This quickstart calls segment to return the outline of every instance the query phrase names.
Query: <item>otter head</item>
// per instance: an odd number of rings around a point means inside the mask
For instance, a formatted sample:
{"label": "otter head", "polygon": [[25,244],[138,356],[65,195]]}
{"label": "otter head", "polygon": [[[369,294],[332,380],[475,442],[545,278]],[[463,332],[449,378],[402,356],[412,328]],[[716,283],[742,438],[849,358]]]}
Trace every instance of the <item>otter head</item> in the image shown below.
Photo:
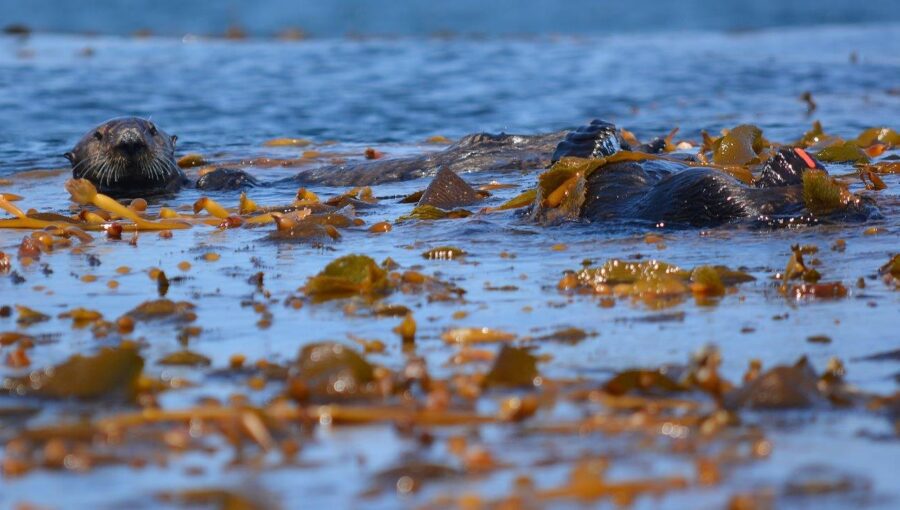
{"label": "otter head", "polygon": [[119,118],[108,121],[85,134],[72,151],[64,154],[73,166],[73,177],[88,179],[105,195],[134,197],[177,192],[186,177],[175,162],[174,153],[176,137],[168,135],[149,121],[137,118]]}

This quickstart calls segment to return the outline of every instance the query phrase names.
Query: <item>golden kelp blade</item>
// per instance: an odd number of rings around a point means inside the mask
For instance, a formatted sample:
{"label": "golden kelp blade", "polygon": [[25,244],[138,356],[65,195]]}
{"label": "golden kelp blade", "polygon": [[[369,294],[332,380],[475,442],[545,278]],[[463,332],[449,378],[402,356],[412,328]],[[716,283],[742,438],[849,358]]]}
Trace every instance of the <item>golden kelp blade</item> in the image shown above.
{"label": "golden kelp blade", "polygon": [[69,179],[65,185],[66,189],[71,195],[73,201],[85,205],[90,204],[123,218],[133,221],[140,230],[161,230],[190,228],[190,225],[179,222],[154,222],[143,219],[137,213],[108,196],[98,193],[94,185],[86,179]]}

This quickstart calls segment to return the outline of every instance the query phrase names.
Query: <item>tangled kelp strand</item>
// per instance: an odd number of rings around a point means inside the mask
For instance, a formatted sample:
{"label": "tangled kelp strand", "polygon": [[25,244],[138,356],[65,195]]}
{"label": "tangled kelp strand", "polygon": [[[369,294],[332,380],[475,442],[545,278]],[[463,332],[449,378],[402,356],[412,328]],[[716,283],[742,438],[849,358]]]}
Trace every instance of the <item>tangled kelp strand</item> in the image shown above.
{"label": "tangled kelp strand", "polygon": [[841,142],[824,148],[815,155],[819,160],[827,162],[839,162],[862,163],[866,163],[870,160],[868,156],[855,142]]}
{"label": "tangled kelp strand", "polygon": [[336,343],[316,343],[303,347],[296,362],[296,372],[288,382],[292,397],[302,402],[312,399],[313,401],[332,400],[336,398],[354,398],[374,391],[375,369],[364,357],[348,346]]}
{"label": "tangled kelp strand", "polygon": [[712,142],[713,162],[720,165],[744,165],[758,160],[760,152],[770,144],[762,136],[762,130],[755,126],[744,124],[736,127],[728,131],[720,138]]}
{"label": "tangled kelp strand", "polygon": [[735,271],[723,266],[701,266],[692,271],[688,271],[662,261],[655,260],[639,261],[628,261],[613,259],[598,267],[587,267],[578,271],[566,272],[557,285],[558,290],[566,292],[588,293],[604,296],[630,297],[639,300],[652,307],[663,307],[678,302],[686,295],[693,294],[701,304],[706,304],[708,299],[724,295],[729,287],[756,279],[752,276],[741,271]]}
{"label": "tangled kelp strand", "polygon": [[860,133],[854,141],[859,147],[870,147],[877,144],[883,144],[889,147],[895,147],[900,146],[900,133],[893,129],[885,127],[873,127],[867,129]]}
{"label": "tangled kelp strand", "polygon": [[360,295],[376,296],[385,293],[389,290],[389,285],[386,272],[373,260],[369,257],[364,255],[347,255],[330,263],[317,275],[309,279],[303,289],[306,294],[318,301]]}
{"label": "tangled kelp strand", "polygon": [[824,216],[836,211],[844,209],[850,204],[860,200],[843,185],[820,170],[808,170],[803,173],[802,179],[803,185],[803,201],[809,211],[816,215]]}
{"label": "tangled kelp strand", "polygon": [[465,328],[457,328],[451,329],[443,333],[441,337],[446,343],[455,344],[490,343],[497,342],[509,342],[516,338],[516,334],[485,327],[467,327]]}
{"label": "tangled kelp strand", "polygon": [[[190,322],[196,320],[195,305],[186,301],[181,301],[177,302],[167,299],[158,299],[143,302],[125,314],[124,317],[128,317],[133,321],[143,321],[170,320],[176,322]],[[159,271],[158,275],[165,275]]]}
{"label": "tangled kelp strand", "polygon": [[71,179],[66,182],[66,189],[71,195],[73,201],[84,205],[92,204],[111,213],[130,220],[141,229],[150,230],[188,228],[188,225],[177,222],[158,223],[149,221],[142,218],[134,211],[120,204],[113,199],[105,195],[99,194],[93,184],[84,179]]}
{"label": "tangled kelp strand", "polygon": [[[491,369],[486,375],[482,384],[486,387],[524,387],[532,386],[540,382],[537,364],[537,358],[526,349],[507,345],[503,345],[498,354]],[[455,342],[460,343],[458,335]]]}
{"label": "tangled kelp strand", "polygon": [[418,205],[408,214],[400,217],[397,221],[399,222],[413,220],[432,220],[465,218],[471,216],[472,212],[464,209],[448,210],[444,210],[431,205]]}
{"label": "tangled kelp strand", "polygon": [[537,189],[533,189],[524,192],[511,199],[499,206],[486,209],[489,211],[499,211],[517,209],[530,206],[534,204],[537,194]]}
{"label": "tangled kelp strand", "polygon": [[49,398],[64,398],[93,399],[110,396],[117,394],[127,399],[133,398],[137,390],[137,381],[143,367],[143,359],[132,345],[124,345],[116,348],[103,348],[94,356],[75,355],[65,362],[52,368],[36,371],[24,378],[4,380],[4,385],[12,394],[25,395],[31,394]]}

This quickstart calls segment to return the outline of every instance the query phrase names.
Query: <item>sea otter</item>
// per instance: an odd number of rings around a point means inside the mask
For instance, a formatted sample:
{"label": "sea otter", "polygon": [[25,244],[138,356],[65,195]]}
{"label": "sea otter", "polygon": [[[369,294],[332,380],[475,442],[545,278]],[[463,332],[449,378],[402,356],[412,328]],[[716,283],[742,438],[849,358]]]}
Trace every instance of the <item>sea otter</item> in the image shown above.
{"label": "sea otter", "polygon": [[786,226],[817,223],[823,220],[863,220],[878,213],[870,202],[849,194],[846,203],[824,214],[820,210],[815,215],[806,206],[802,178],[804,171],[815,170],[827,175],[822,164],[802,149],[789,146],[778,148],[759,167],[758,176],[749,184],[741,181],[721,169],[701,165],[692,154],[662,155],[658,158],[642,159],[641,154],[662,154],[665,144],[659,140],[637,147],[631,147],[621,138],[619,130],[611,123],[595,120],[591,124],[570,132],[554,151],[551,162],[556,163],[566,157],[594,159],[623,156],[622,150],[630,152],[627,157],[636,160],[613,161],[586,175],[576,206],[565,214],[547,214],[546,203],[536,202],[531,216],[537,220],[574,219],[596,222],[625,219],[651,222],[660,226],[710,227],[742,219],[746,219],[767,226]]}
{"label": "sea otter", "polygon": [[[133,117],[111,119],[86,133],[71,151],[64,154],[71,164],[74,178],[83,178],[92,182],[101,193],[116,197],[143,197],[175,193],[190,182],[175,161],[175,144],[178,136],[169,135],[160,129],[151,121]],[[195,186],[202,189],[233,189],[256,184],[255,179],[244,171],[226,168],[221,168],[207,174],[199,179]]]}
{"label": "sea otter", "polygon": [[[176,136],[169,136],[148,120],[129,117],[109,120],[86,133],[71,152],[64,154],[73,166],[73,177],[88,179],[104,194],[122,198],[140,197],[173,193],[192,184],[177,165],[174,156]],[[402,158],[391,158],[341,165],[330,165],[312,169],[280,182],[287,185],[312,184],[331,186],[364,186],[431,176],[443,167],[462,174],[467,171],[531,171],[543,168],[549,163],[549,156],[567,131],[538,135],[518,135],[479,133],[467,136],[444,150]],[[239,168],[218,168],[201,176],[194,185],[202,190],[229,190],[258,185],[256,179]]]}
{"label": "sea otter", "polygon": [[108,121],[86,133],[72,150],[64,155],[72,165],[74,178],[86,178],[96,185],[101,193],[116,196],[130,195],[141,196],[178,192],[187,179],[174,160],[176,136],[171,136],[159,129],[150,121],[137,118],[121,118]]}
{"label": "sea otter", "polygon": [[[585,177],[576,210],[547,215],[547,208],[539,199],[530,217],[541,222],[549,218],[588,221],[629,220],[698,227],[713,226],[741,219],[751,219],[775,226],[820,221],[805,208],[801,178],[806,169],[824,170],[821,164],[801,149],[785,147],[776,151],[762,164],[757,178],[749,185],[718,169],[699,165],[690,154],[649,157],[663,152],[667,144],[664,139],[629,147],[613,124],[598,120],[573,131],[536,135],[472,134],[443,150],[422,155],[324,166],[304,171],[279,183],[289,185],[362,186],[432,176],[443,170],[454,172],[536,172],[552,166],[561,159],[571,157],[596,160],[624,152],[649,155],[632,160],[612,161]],[[73,166],[73,176],[93,181],[100,192],[121,198],[172,193],[190,183],[174,161],[175,137],[162,132],[152,122],[132,117],[107,121],[84,136],[67,156]],[[258,184],[254,178],[239,168],[219,168],[201,177],[195,185],[204,190],[234,189]],[[875,209],[861,200],[838,210],[841,219],[866,219]],[[453,203],[452,196],[442,196],[443,203]]]}

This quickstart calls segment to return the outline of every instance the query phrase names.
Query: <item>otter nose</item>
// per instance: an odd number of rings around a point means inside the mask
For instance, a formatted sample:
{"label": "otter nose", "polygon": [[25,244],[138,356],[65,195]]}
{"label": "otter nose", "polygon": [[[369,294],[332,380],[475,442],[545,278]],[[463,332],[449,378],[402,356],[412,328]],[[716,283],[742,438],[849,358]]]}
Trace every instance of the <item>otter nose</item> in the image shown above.
{"label": "otter nose", "polygon": [[127,155],[132,156],[146,148],[146,144],[140,132],[136,129],[124,129],[119,134],[116,145],[117,149]]}

